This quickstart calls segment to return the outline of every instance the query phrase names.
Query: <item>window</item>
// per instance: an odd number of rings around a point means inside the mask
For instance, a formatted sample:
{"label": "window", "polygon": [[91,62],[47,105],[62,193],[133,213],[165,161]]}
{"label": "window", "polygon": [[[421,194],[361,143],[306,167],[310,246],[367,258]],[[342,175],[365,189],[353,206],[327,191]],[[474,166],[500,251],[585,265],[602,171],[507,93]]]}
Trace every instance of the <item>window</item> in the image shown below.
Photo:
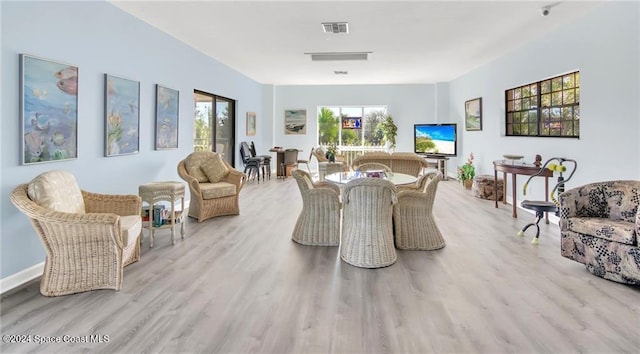
{"label": "window", "polygon": [[579,138],[580,98],[579,71],[575,72],[514,88],[505,91],[506,115],[506,136],[568,137]]}
{"label": "window", "polygon": [[385,118],[387,110],[387,106],[349,106],[347,107],[320,107],[318,115],[318,145],[326,145],[333,143],[341,147],[348,148],[374,147],[383,145],[383,135],[381,130],[378,126]]}
{"label": "window", "polygon": [[234,158],[235,114],[235,101],[230,99],[204,92],[196,90],[194,91],[195,111],[194,138],[194,151],[214,151],[220,153],[227,162],[234,166]]}

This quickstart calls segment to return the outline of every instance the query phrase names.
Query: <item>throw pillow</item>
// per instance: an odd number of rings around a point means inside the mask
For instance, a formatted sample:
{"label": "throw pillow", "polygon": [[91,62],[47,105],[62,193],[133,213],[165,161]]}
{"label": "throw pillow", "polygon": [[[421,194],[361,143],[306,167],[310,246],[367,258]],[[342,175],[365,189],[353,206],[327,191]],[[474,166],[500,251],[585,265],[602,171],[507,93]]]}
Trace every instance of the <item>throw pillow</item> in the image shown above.
{"label": "throw pillow", "polygon": [[28,186],[28,195],[30,199],[40,206],[49,209],[61,212],[74,213],[85,213],[85,205],[82,193],[73,175],[66,171],[55,170],[41,173],[31,181]]}
{"label": "throw pillow", "polygon": [[212,158],[217,154],[209,151],[200,151],[191,153],[185,160],[185,167],[190,176],[194,177],[199,182],[203,183],[208,181],[208,179],[201,169],[200,166],[208,160]]}
{"label": "throw pillow", "polygon": [[229,172],[229,170],[221,159],[217,154],[215,158],[211,158],[204,162],[200,167],[200,168],[208,178],[209,182],[216,183],[221,181]]}

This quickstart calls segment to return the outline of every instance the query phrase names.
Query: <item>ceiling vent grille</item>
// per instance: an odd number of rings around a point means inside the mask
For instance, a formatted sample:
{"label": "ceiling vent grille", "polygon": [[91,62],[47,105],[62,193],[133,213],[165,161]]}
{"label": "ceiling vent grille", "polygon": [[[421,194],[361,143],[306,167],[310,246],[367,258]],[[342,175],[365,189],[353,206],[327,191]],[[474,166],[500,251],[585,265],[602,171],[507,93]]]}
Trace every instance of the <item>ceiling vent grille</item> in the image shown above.
{"label": "ceiling vent grille", "polygon": [[337,61],[360,60],[368,60],[368,55],[372,52],[319,52],[315,53],[304,53],[311,56],[312,61]]}
{"label": "ceiling vent grille", "polygon": [[333,33],[337,34],[342,33],[348,33],[348,23],[346,22],[325,22],[327,23],[322,23],[323,29],[325,33]]}
{"label": "ceiling vent grille", "polygon": [[348,71],[341,71],[337,70],[333,72],[335,73],[333,74],[338,75],[348,75]]}

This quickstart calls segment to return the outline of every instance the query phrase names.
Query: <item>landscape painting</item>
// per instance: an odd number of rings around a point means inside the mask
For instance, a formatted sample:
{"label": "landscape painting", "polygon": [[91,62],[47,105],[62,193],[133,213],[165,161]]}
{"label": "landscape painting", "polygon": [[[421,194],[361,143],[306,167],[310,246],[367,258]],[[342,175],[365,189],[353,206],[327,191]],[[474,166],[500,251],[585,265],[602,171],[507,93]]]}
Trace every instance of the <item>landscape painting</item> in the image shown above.
{"label": "landscape painting", "polygon": [[156,84],[156,127],[155,134],[156,138],[155,145],[155,150],[173,149],[178,148],[178,130],[179,116],[178,112],[179,106],[179,91],[161,86]]}
{"label": "landscape painting", "polygon": [[467,131],[482,131],[482,98],[480,97],[465,102],[465,127]]}
{"label": "landscape painting", "polygon": [[21,133],[22,139],[20,160],[23,165],[77,158],[77,130],[78,112],[77,108],[78,80],[78,67],[62,63],[20,54],[20,97]]}
{"label": "landscape painting", "polygon": [[306,135],[306,110],[285,110],[284,125],[285,123],[285,134],[293,134]]}
{"label": "landscape painting", "polygon": [[139,82],[121,78],[105,74],[105,156],[109,157],[114,156],[137,153],[139,152],[139,116],[140,86]]}

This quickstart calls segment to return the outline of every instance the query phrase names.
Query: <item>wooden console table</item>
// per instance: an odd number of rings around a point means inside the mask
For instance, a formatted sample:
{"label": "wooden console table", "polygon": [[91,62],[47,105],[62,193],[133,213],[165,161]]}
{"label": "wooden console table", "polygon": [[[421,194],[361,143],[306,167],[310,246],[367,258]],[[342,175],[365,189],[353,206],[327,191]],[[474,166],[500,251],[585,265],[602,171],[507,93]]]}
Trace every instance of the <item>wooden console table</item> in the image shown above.
{"label": "wooden console table", "polygon": [[[507,204],[506,198],[507,180],[507,173],[512,173],[512,216],[517,219],[517,186],[516,179],[517,175],[525,175],[529,176],[534,175],[540,171],[540,168],[532,164],[526,164],[515,162],[506,162],[501,160],[493,161],[494,167],[494,192],[495,208],[498,208],[497,189],[498,171],[503,172],[503,204]],[[546,169],[545,168],[539,176],[545,177],[545,201],[548,201],[549,191],[549,177],[553,177],[553,171]],[[545,213],[545,220],[548,225],[549,222],[548,213]]]}

